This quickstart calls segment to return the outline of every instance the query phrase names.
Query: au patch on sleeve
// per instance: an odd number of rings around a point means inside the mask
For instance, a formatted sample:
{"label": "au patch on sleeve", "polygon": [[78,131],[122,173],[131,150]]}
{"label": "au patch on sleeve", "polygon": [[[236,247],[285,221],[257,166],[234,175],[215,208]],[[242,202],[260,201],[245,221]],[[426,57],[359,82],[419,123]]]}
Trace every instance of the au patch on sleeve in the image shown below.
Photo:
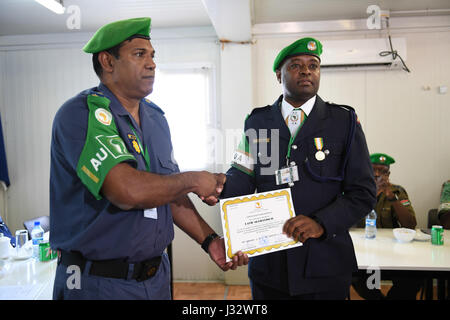
{"label": "au patch on sleeve", "polygon": [[246,137],[245,133],[242,135],[242,139],[237,149],[234,153],[231,165],[237,169],[251,176],[255,175],[254,174],[254,163],[255,165],[254,159],[251,154],[247,136]]}
{"label": "au patch on sleeve", "polygon": [[99,111],[104,115],[110,115],[109,108],[109,101],[107,98],[94,95],[89,95],[87,99],[89,110],[89,114],[88,127],[85,145],[79,159],[77,167],[77,174],[83,183],[98,201],[101,197],[99,193],[104,180],[108,172],[117,164],[124,161],[136,161],[133,155],[128,151],[124,142],[119,135],[113,117],[109,117],[99,116]]}

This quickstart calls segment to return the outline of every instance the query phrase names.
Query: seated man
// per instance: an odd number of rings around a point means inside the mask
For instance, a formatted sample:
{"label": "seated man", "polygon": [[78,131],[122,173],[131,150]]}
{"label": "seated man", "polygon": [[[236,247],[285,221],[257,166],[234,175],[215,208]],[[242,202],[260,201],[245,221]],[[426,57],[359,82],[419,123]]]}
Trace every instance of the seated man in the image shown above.
{"label": "seated man", "polygon": [[[396,161],[387,154],[377,153],[369,155],[373,167],[375,180],[377,189],[377,202],[375,208],[377,215],[377,228],[394,228],[403,227],[413,229],[416,227],[416,222],[415,213],[406,191],[402,186],[391,184],[389,179],[390,171],[390,165]],[[415,279],[399,278],[391,278],[393,285],[385,298],[379,289],[369,290],[366,284],[367,277],[371,275],[364,275],[364,277],[355,277],[352,282],[353,287],[362,298],[370,300],[390,299],[415,299],[416,295],[420,288],[421,282]],[[364,227],[364,219],[358,223],[357,227]]]}
{"label": "seated man", "polygon": [[441,224],[444,228],[445,229],[450,229],[450,180],[447,180],[442,186],[440,200],[440,204],[438,210],[438,217]]}

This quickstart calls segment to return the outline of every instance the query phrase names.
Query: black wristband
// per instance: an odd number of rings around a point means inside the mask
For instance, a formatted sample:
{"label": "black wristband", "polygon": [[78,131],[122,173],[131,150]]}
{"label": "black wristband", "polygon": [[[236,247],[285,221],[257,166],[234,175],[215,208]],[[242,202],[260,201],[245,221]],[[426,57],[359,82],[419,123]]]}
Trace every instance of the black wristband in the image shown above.
{"label": "black wristband", "polygon": [[204,251],[209,254],[209,250],[208,249],[211,242],[215,239],[219,237],[216,233],[211,233],[213,234],[208,235],[202,243],[201,246]]}

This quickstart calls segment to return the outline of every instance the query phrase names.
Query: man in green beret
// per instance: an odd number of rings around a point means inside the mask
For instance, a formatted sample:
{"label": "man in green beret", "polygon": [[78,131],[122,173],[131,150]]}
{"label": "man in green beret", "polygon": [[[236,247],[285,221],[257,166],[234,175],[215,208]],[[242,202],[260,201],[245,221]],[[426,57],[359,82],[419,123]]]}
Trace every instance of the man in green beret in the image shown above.
{"label": "man in green beret", "polygon": [[[402,186],[391,183],[389,179],[390,173],[390,166],[395,163],[394,158],[384,153],[375,153],[370,155],[370,159],[373,167],[375,181],[377,189],[377,202],[374,209],[377,214],[377,228],[396,228],[401,227],[415,229],[416,223],[415,213],[410,200],[406,191]],[[366,285],[366,274],[364,277],[360,277],[352,283],[359,295],[366,299],[371,300],[389,299],[390,300],[404,300],[406,299],[415,300],[417,292],[420,288],[420,281],[413,279],[408,279],[396,278],[392,279],[393,285],[385,298],[379,289],[373,289],[369,290]],[[364,227],[364,219],[358,223],[358,227]]]}
{"label": "man in green beret", "polygon": [[389,181],[390,171],[390,166],[396,162],[393,157],[383,153],[375,153],[370,155],[371,162],[373,167],[375,180],[377,188],[377,203],[375,209],[377,213],[377,227],[382,228],[392,228],[403,227],[413,229],[415,229],[417,222],[416,223],[415,213],[410,200],[406,191],[402,186],[393,184]]}
{"label": "man in green beret", "polygon": [[375,184],[364,134],[352,107],[324,102],[319,96],[321,43],[316,39],[307,37],[296,41],[280,51],[273,64],[273,69],[277,80],[282,86],[282,95],[271,105],[254,109],[245,121],[243,138],[235,153],[221,197],[225,198],[281,189],[290,188],[296,216],[286,221],[282,229],[287,236],[302,242],[303,246],[252,257],[250,253],[249,274],[253,299],[292,299],[305,300],[344,299],[348,297],[352,273],[357,267],[356,259],[348,229],[372,209],[375,203]]}
{"label": "man in green beret", "polygon": [[201,198],[218,196],[223,187],[225,176],[204,171],[180,173],[177,163],[174,159],[168,124],[161,109],[146,98],[152,91],[155,78],[155,51],[150,41],[150,18],[137,18],[114,22],[100,28],[86,45],[83,51],[93,54],[93,67],[100,80],[99,86],[84,91],[67,101],[58,111],[54,119],[51,146],[50,207],[50,241],[52,249],[58,250],[58,260],[53,295],[55,299],[170,299],[170,264],[165,249],[173,240],[175,224],[201,245],[217,265],[225,271],[247,263],[248,258],[240,253],[232,262],[225,262],[224,242],[200,216],[186,194],[193,192]]}

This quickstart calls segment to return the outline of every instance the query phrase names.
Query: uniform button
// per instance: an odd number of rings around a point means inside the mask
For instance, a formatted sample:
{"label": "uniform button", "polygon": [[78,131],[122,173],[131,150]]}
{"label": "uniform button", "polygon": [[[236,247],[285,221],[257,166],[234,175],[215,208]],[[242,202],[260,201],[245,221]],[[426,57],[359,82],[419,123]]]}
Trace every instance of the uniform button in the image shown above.
{"label": "uniform button", "polygon": [[292,149],[296,150],[298,148],[297,145],[292,145]]}
{"label": "uniform button", "polygon": [[336,234],[333,234],[333,238],[337,237],[336,236]]}

